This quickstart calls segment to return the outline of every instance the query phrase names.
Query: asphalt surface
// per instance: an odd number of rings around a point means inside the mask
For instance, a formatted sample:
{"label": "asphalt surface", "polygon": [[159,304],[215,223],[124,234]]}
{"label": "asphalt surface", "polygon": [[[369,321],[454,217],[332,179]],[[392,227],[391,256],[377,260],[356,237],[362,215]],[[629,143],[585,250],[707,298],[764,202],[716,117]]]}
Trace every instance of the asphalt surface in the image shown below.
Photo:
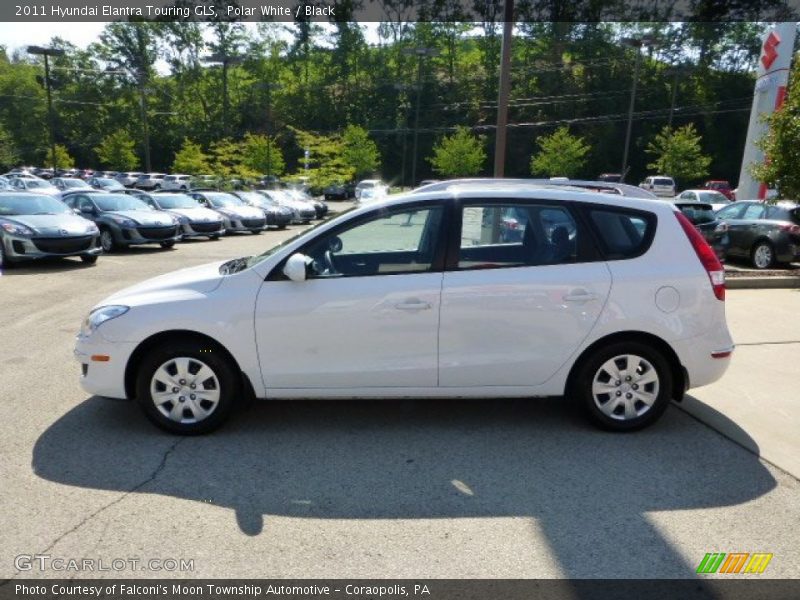
{"label": "asphalt surface", "polygon": [[[728,409],[741,401],[746,390],[710,387],[693,393],[706,410],[705,420],[744,444],[749,450],[674,405],[656,426],[637,434],[617,435],[596,431],[564,400],[398,401],[283,401],[258,403],[237,413],[226,427],[211,437],[174,438],[153,428],[131,403],[87,396],[77,384],[78,367],[72,356],[73,337],[90,306],[112,292],[150,276],[209,261],[256,253],[293,232],[185,243],[170,251],[142,248],[104,257],[91,268],[72,259],[15,269],[0,276],[0,407],[0,577],[501,577],[691,577],[706,552],[770,552],[775,555],[763,577],[800,577],[800,538],[795,534],[800,517],[800,486],[794,476],[756,456],[769,434]],[[193,572],[141,570],[65,572],[17,569],[14,557],[38,554],[64,558],[114,559],[193,559]],[[795,315],[799,296],[762,291],[728,293],[732,331],[746,331],[753,303]],[[755,347],[739,351],[726,380],[757,375],[765,356]],[[777,371],[781,394],[796,388],[796,370]],[[786,347],[768,360],[796,355],[796,346]],[[798,408],[787,401],[782,406],[796,416]]]}

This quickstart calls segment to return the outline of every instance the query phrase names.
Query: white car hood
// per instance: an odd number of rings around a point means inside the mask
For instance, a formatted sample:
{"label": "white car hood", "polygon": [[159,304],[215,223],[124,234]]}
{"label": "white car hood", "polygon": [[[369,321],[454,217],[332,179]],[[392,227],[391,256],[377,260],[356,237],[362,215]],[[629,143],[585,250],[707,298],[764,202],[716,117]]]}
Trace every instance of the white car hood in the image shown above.
{"label": "white car hood", "polygon": [[214,291],[221,283],[225,276],[219,273],[219,268],[225,261],[216,262],[180,270],[158,276],[116,292],[99,303],[96,307],[114,304],[133,306],[164,301],[171,301],[181,296],[204,295]]}

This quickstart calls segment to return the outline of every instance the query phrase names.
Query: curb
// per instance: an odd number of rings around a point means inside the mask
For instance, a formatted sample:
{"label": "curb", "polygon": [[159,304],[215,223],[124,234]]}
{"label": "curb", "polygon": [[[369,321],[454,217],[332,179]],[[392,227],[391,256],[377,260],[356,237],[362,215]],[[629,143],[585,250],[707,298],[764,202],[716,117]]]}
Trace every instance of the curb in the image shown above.
{"label": "curb", "polygon": [[800,288],[800,277],[792,276],[780,276],[776,277],[730,277],[725,279],[726,289],[791,289]]}

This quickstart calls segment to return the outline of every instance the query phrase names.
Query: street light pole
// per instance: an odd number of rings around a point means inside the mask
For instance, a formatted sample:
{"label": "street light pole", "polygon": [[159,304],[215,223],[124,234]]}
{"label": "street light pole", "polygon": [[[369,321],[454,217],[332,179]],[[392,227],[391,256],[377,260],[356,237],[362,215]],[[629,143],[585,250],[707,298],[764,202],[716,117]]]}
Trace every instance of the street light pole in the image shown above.
{"label": "street light pole", "polygon": [[51,155],[54,175],[58,167],[56,149],[55,122],[55,116],[52,103],[51,84],[49,62],[49,56],[62,56],[65,54],[64,50],[53,48],[45,48],[37,46],[30,46],[26,48],[29,54],[44,55],[45,75],[45,84],[48,112],[49,132]]}
{"label": "street light pole", "polygon": [[654,39],[650,36],[646,35],[641,38],[626,38],[621,41],[627,45],[634,47],[636,52],[636,56],[630,98],[624,147],[620,181],[624,183],[627,173],[630,141],[632,132],[633,116],[641,59],[641,54],[640,49],[646,45],[652,45]]}
{"label": "street light pole", "polygon": [[271,170],[272,166],[271,163],[272,127],[272,91],[280,88],[280,85],[273,82],[261,82],[256,84],[257,88],[266,90],[267,96],[267,121],[266,125],[267,145],[267,168],[266,177],[270,177],[272,175]]}
{"label": "street light pole", "polygon": [[416,174],[418,147],[419,119],[420,114],[422,83],[422,70],[423,58],[436,56],[440,53],[434,48],[417,47],[415,48],[404,49],[403,53],[417,56],[418,60],[417,68],[416,99],[414,129],[412,149],[411,182],[413,188],[416,184]]}
{"label": "street light pole", "polygon": [[505,0],[504,11],[504,24],[501,55],[499,82],[497,122],[495,141],[494,170],[494,178],[504,178],[504,173],[507,139],[508,104],[510,89],[510,71],[513,28],[514,23],[513,18],[514,7],[513,0]]}
{"label": "street light pole", "polygon": [[145,165],[145,172],[151,172],[151,165],[150,142],[149,135],[148,110],[146,94],[146,90],[142,78],[140,77],[139,82],[140,104],[140,110],[142,129],[143,142]]}
{"label": "street light pole", "polygon": [[229,106],[228,83],[228,66],[234,64],[239,64],[244,61],[244,57],[235,55],[231,55],[224,53],[216,53],[202,59],[204,62],[212,64],[220,64],[222,68],[223,104],[223,130],[226,136],[229,134]]}

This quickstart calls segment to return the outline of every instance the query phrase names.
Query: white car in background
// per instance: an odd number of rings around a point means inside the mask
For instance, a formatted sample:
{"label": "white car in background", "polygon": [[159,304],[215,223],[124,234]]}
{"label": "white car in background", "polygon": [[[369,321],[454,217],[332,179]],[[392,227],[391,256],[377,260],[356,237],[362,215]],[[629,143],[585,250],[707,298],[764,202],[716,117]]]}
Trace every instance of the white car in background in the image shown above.
{"label": "white car in background", "polygon": [[[392,196],[347,212],[259,254],[185,269],[149,280],[109,296],[90,311],[77,338],[75,350],[82,387],[92,395],[136,399],[149,420],[176,434],[202,434],[219,427],[243,398],[476,398],[565,396],[581,405],[592,422],[610,430],[629,431],[650,425],[689,388],[710,384],[725,374],[734,346],[726,324],[724,268],[698,231],[672,203],[534,185],[459,185],[455,180],[446,190]],[[523,230],[518,239],[502,242],[500,220],[512,208]]]}
{"label": "white car in background", "polygon": [[11,189],[15,191],[24,191],[48,195],[57,198],[61,199],[61,190],[48,181],[40,178],[16,177],[10,180]]}
{"label": "white car in background", "polygon": [[667,197],[672,198],[677,194],[675,182],[671,177],[658,175],[660,176],[648,176],[640,185],[641,188],[651,192],[657,196],[662,197]]}
{"label": "white car in background", "polygon": [[699,202],[712,205],[714,212],[732,203],[725,195],[717,191],[704,189],[696,189],[692,190],[686,190],[674,198],[674,200]]}
{"label": "white car in background", "polygon": [[[375,179],[366,179],[368,180],[363,180],[358,183],[355,188],[355,199],[360,202],[362,193],[368,190],[387,190],[388,188],[381,180]],[[377,197],[377,195],[373,192],[368,192],[368,197]],[[381,195],[386,195],[385,193]]]}
{"label": "white car in background", "polygon": [[192,176],[183,174],[171,174],[164,177],[161,184],[161,190],[166,191],[188,191],[191,187]]}
{"label": "white car in background", "polygon": [[131,187],[135,184],[138,179],[142,174],[141,172],[122,172],[117,174],[118,175],[114,178],[125,187]]}

